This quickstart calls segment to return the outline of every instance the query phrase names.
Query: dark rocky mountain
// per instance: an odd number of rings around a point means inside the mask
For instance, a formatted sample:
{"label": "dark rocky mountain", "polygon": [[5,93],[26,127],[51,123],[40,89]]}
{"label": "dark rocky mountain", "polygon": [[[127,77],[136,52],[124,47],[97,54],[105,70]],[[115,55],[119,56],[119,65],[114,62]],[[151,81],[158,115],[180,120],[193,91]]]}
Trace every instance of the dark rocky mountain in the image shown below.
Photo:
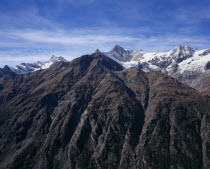
{"label": "dark rocky mountain", "polygon": [[98,52],[91,55],[86,55],[69,62],[60,62],[55,64],[48,69],[38,71],[31,73],[12,76],[8,75],[0,79],[0,169],[92,169],[96,168],[107,169],[188,169],[209,169],[210,163],[210,98],[202,95],[194,89],[160,72],[150,72],[146,73],[136,68],[125,69],[119,64]]}
{"label": "dark rocky mountain", "polygon": [[12,75],[16,74],[12,71],[11,70],[9,67],[9,66],[6,65],[4,68],[0,68],[0,78],[10,74],[10,75],[14,74]]}

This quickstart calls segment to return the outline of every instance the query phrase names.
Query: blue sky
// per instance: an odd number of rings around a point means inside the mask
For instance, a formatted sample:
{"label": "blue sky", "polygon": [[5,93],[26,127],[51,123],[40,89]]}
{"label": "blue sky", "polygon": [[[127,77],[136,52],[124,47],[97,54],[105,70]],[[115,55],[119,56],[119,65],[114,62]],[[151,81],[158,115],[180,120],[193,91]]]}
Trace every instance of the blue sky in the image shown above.
{"label": "blue sky", "polygon": [[209,0],[112,0],[0,0],[0,68],[7,64],[13,66],[22,62],[30,62],[47,60],[52,54],[61,55],[70,60],[81,55],[94,52],[98,48],[102,51],[108,51],[116,44],[120,45],[128,49],[142,49],[146,51],[160,50],[161,51],[168,51],[178,45],[188,45],[192,47],[201,49],[210,48],[210,4]]}

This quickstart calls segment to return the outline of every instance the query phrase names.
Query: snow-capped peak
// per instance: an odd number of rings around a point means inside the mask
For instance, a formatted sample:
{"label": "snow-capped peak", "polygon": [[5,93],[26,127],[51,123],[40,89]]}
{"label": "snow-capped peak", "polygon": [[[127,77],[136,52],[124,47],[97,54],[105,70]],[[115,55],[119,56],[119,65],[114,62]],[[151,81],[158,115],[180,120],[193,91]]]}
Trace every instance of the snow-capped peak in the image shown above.
{"label": "snow-capped peak", "polygon": [[60,56],[58,57],[54,55],[52,55],[48,61],[44,62],[39,61],[35,63],[22,63],[19,65],[18,65],[14,68],[10,67],[10,70],[18,74],[23,74],[36,71],[38,70],[45,69],[49,68],[52,64],[59,62],[68,62],[64,57]]}
{"label": "snow-capped peak", "polygon": [[175,47],[171,52],[170,50],[170,57],[178,63],[179,63],[188,58],[192,57],[195,51],[194,49],[188,46],[179,46]]}
{"label": "snow-capped peak", "polygon": [[178,55],[176,56],[181,55],[192,55],[195,51],[196,50],[188,46],[179,46],[181,45],[177,46],[172,50],[170,52],[171,55]]}
{"label": "snow-capped peak", "polygon": [[105,55],[112,57],[112,59],[116,58],[118,60],[124,62],[130,61],[132,56],[131,57],[132,50],[129,50],[125,49],[122,47],[118,45],[115,45],[112,49],[112,50],[108,52],[104,52]]}
{"label": "snow-capped peak", "polygon": [[51,56],[49,61],[54,63],[55,62],[67,62],[67,61],[64,57],[60,56],[56,57],[58,56],[53,55]]}

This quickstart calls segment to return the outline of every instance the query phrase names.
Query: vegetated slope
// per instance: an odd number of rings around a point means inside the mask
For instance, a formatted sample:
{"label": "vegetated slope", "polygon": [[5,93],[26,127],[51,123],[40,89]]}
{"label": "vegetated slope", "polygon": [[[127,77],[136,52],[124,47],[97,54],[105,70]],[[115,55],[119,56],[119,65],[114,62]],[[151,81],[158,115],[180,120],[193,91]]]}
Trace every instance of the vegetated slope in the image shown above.
{"label": "vegetated slope", "polygon": [[209,98],[201,96],[196,90],[185,85],[170,77],[159,72],[152,72],[146,73],[136,68],[124,69],[121,65],[102,55],[98,50],[96,53],[78,58],[69,63],[58,63],[48,69],[22,75],[8,75],[0,79],[1,90],[0,91],[0,168],[11,169],[38,169],[55,168],[59,169],[90,168],[108,168],[112,169],[135,168],[146,169],[150,168],[173,169],[196,169],[200,168],[207,169],[210,165],[210,112]]}

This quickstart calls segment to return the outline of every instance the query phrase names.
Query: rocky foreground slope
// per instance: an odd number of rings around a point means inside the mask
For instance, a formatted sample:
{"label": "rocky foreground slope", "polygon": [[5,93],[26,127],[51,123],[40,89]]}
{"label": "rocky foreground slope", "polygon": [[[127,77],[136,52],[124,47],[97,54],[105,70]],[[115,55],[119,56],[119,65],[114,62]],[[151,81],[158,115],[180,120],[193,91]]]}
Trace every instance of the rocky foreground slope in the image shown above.
{"label": "rocky foreground slope", "polygon": [[210,98],[199,95],[199,92],[160,72],[150,72],[146,73],[136,68],[125,69],[119,64],[98,52],[91,55],[86,55],[69,62],[60,62],[45,70],[41,70],[27,74],[9,74],[0,79],[0,169],[92,169],[96,168],[123,169],[197,169],[209,169],[210,163]]}

